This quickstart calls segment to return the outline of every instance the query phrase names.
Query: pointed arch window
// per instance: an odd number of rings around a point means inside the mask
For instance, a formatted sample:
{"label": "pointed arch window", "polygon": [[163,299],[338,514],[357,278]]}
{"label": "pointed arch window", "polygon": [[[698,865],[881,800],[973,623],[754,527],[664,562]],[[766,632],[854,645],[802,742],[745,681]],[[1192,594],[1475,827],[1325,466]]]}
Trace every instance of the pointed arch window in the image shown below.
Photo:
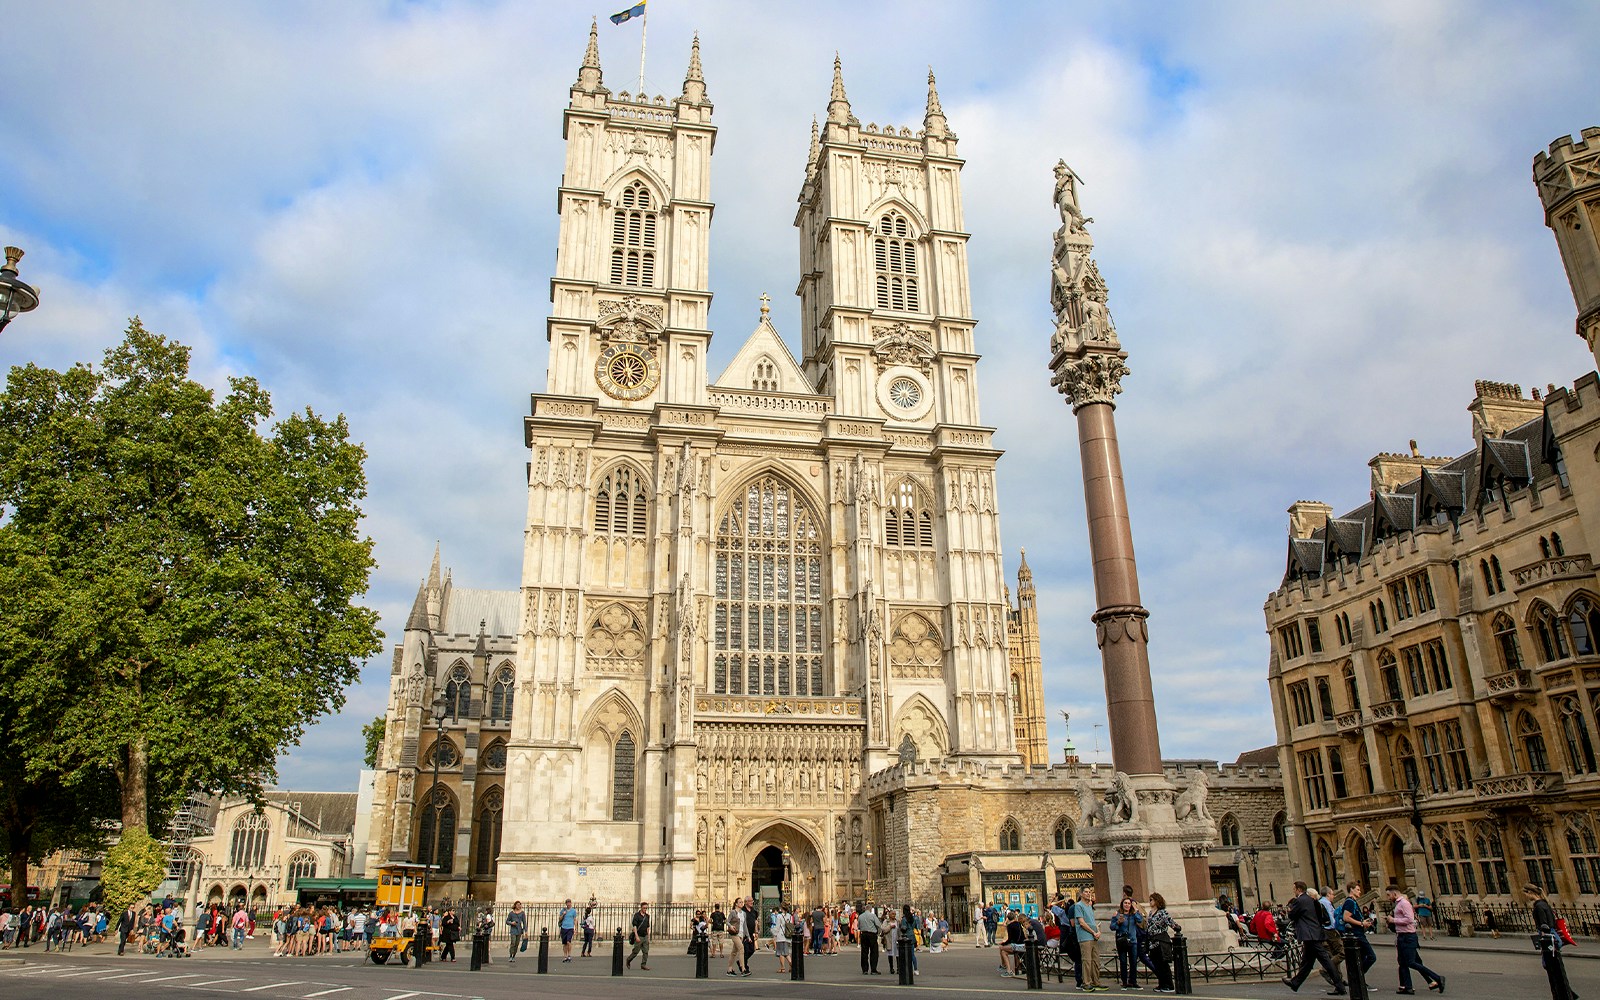
{"label": "pointed arch window", "polygon": [[1550,537],[1550,541],[1553,551],[1555,557],[1564,557],[1564,547],[1560,535],[1553,532]]}
{"label": "pointed arch window", "polygon": [[787,482],[770,474],[753,479],[736,497],[718,523],[714,569],[715,590],[713,683],[716,693],[811,696],[825,694],[823,666],[824,558],[819,519],[802,495]]}
{"label": "pointed arch window", "polygon": [[492,788],[481,797],[476,825],[477,847],[474,860],[474,870],[477,875],[487,876],[496,874],[501,842],[503,803],[503,796],[500,789]]}
{"label": "pointed arch window", "polygon": [[636,782],[636,743],[630,730],[624,730],[616,740],[613,751],[612,794],[612,820],[617,821],[632,821],[634,817]]}
{"label": "pointed arch window", "polygon": [[887,545],[905,548],[933,548],[935,544],[934,538],[933,515],[927,498],[911,479],[903,479],[893,488],[885,514],[885,541]]}
{"label": "pointed arch window", "polygon": [[316,878],[317,866],[315,855],[308,851],[302,851],[293,855],[289,861],[285,889],[293,892],[301,879]]}
{"label": "pointed arch window", "polygon": [[1369,753],[1364,742],[1358,748],[1357,766],[1363,785],[1363,794],[1372,794],[1375,790]]}
{"label": "pointed arch window", "polygon": [[1055,825],[1053,833],[1053,841],[1056,851],[1075,850],[1075,831],[1068,818],[1062,817]]}
{"label": "pointed arch window", "polygon": [[503,666],[496,674],[491,685],[489,703],[489,721],[494,722],[509,722],[512,717],[514,698],[514,674],[509,666]]}
{"label": "pointed arch window", "polygon": [[1361,707],[1359,688],[1353,663],[1346,663],[1341,670],[1341,674],[1350,711],[1359,711]]}
{"label": "pointed arch window", "polygon": [[420,864],[436,865],[438,873],[449,874],[453,869],[454,847],[457,818],[456,806],[450,793],[444,786],[437,786],[418,804],[419,816],[417,859]]}
{"label": "pointed arch window", "polygon": [[1492,628],[1499,651],[1503,668],[1508,671],[1521,669],[1523,665],[1519,642],[1517,624],[1507,615],[1501,612],[1493,621]]}
{"label": "pointed arch window", "polygon": [[917,247],[913,232],[905,216],[894,210],[881,216],[875,227],[873,242],[876,277],[876,304],[879,309],[916,312],[921,310],[917,261]]}
{"label": "pointed arch window", "polygon": [[1519,843],[1528,880],[1543,886],[1556,886],[1554,868],[1548,836],[1543,826],[1535,822],[1523,823],[1519,833]]}
{"label": "pointed arch window", "polygon": [[1271,827],[1274,846],[1284,846],[1288,844],[1288,820],[1285,812],[1280,811],[1273,818]]}
{"label": "pointed arch window", "polygon": [[1548,754],[1541,728],[1530,712],[1522,711],[1517,719],[1517,736],[1524,753],[1528,772],[1546,772],[1550,770]]}
{"label": "pointed arch window", "polygon": [[1400,679],[1400,675],[1397,662],[1392,652],[1386,649],[1380,652],[1378,660],[1380,678],[1382,682],[1386,699],[1390,701],[1401,701],[1404,697]]}
{"label": "pointed arch window", "polygon": [[1579,892],[1583,894],[1600,894],[1600,845],[1596,838],[1591,817],[1587,814],[1578,813],[1567,816],[1566,842],[1569,856],[1577,879]]}
{"label": "pointed arch window", "polygon": [[1508,867],[1504,857],[1503,841],[1498,830],[1487,824],[1479,825],[1475,841],[1480,871],[1482,875],[1485,893],[1507,895],[1510,891]]}
{"label": "pointed arch window", "polygon": [[1545,663],[1568,658],[1569,653],[1562,621],[1550,607],[1541,603],[1536,608],[1534,614],[1534,627]]}
{"label": "pointed arch window", "polygon": [[264,867],[266,862],[267,844],[270,832],[270,822],[263,812],[251,811],[239,817],[234,823],[229,855],[229,865],[234,868],[251,869]]}
{"label": "pointed arch window", "polygon": [[635,287],[654,287],[656,281],[657,215],[652,194],[642,181],[634,181],[623,190],[613,211],[610,272],[610,284]]}
{"label": "pointed arch window", "polygon": [[1597,769],[1595,751],[1584,713],[1575,698],[1564,697],[1557,700],[1556,707],[1561,723],[1569,772],[1576,775],[1595,773]]}
{"label": "pointed arch window", "polygon": [[1240,823],[1231,813],[1223,816],[1219,823],[1219,836],[1223,847],[1239,847],[1241,843]]}
{"label": "pointed arch window", "polygon": [[1020,830],[1016,822],[1012,819],[1008,818],[1002,825],[999,832],[999,851],[1020,851]]}
{"label": "pointed arch window", "polygon": [[757,391],[774,392],[779,391],[780,387],[776,365],[770,357],[762,356],[752,367],[750,375],[751,388]]}
{"label": "pointed arch window", "polygon": [[444,694],[447,713],[452,720],[457,722],[469,716],[471,700],[471,689],[470,676],[465,666],[458,664],[452,669],[446,684]]}
{"label": "pointed arch window", "polygon": [[1414,749],[1409,739],[1401,735],[1394,743],[1394,775],[1395,787],[1407,789],[1420,787],[1420,775]]}
{"label": "pointed arch window", "polygon": [[1568,623],[1572,638],[1572,648],[1575,655],[1595,655],[1596,643],[1600,641],[1600,609],[1586,597],[1581,597],[1572,603],[1568,618]]}
{"label": "pointed arch window", "polygon": [[648,528],[648,485],[644,476],[635,467],[624,465],[614,469],[603,478],[595,493],[593,525],[597,533],[615,536],[645,536]]}
{"label": "pointed arch window", "polygon": [[507,762],[507,745],[503,739],[496,739],[487,746],[482,753],[479,760],[479,769],[483,771],[496,772],[502,772],[506,770]]}
{"label": "pointed arch window", "polygon": [[461,754],[453,741],[447,737],[435,739],[422,763],[426,767],[437,766],[444,769],[456,768],[461,762]]}
{"label": "pointed arch window", "polygon": [[1336,748],[1330,748],[1328,752],[1329,775],[1332,786],[1333,798],[1338,799],[1345,798],[1348,794],[1348,790],[1341,752]]}

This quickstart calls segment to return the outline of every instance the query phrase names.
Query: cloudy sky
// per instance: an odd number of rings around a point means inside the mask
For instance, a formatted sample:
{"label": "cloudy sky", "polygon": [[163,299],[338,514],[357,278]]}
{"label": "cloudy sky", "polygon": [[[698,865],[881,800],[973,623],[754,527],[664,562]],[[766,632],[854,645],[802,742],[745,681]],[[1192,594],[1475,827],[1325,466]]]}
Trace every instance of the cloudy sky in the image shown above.
{"label": "cloudy sky", "polygon": [[[1368,458],[1416,439],[1426,455],[1466,451],[1473,379],[1566,384],[1593,366],[1572,328],[1575,309],[1529,173],[1532,155],[1553,139],[1600,123],[1591,59],[1600,6],[1411,1],[1385,4],[695,2],[651,0],[646,91],[676,95],[697,29],[716,123],[712,368],[719,372],[757,321],[757,295],[771,291],[776,325],[797,348],[795,204],[813,115],[824,114],[835,50],[860,120],[919,127],[930,63],[962,155],[985,422],[997,427],[1008,575],[1025,546],[1039,586],[1053,752],[1066,708],[1082,756],[1106,746],[1076,446],[1070,410],[1047,384],[1052,164],[1062,156],[1076,169],[1131,371],[1118,412],[1166,755],[1226,758],[1272,741],[1261,603],[1282,577],[1288,503],[1313,497],[1347,510],[1366,499]],[[609,6],[518,2],[30,3],[2,2],[8,43],[0,110],[0,238],[28,250],[21,275],[42,289],[43,305],[0,336],[0,364],[96,362],[132,316],[194,348],[196,376],[220,388],[230,373],[259,377],[282,411],[344,412],[369,451],[368,527],[378,560],[370,595],[393,644],[437,539],[459,586],[515,588],[525,501],[520,419],[545,377],[544,335],[561,163],[561,115],[593,15],[600,15],[604,79],[613,90],[638,89],[640,24],[609,25]],[[354,789],[362,723],[383,710],[388,653],[371,662],[343,713],[316,726],[280,765],[283,784],[306,789]]]}

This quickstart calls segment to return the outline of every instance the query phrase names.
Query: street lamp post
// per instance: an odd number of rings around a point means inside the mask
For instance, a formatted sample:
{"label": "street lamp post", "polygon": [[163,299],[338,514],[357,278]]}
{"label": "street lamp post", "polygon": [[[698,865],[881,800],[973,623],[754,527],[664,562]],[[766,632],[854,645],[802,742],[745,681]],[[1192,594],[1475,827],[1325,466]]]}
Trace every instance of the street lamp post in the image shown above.
{"label": "street lamp post", "polygon": [[17,277],[17,265],[24,253],[20,248],[7,245],[4,249],[5,263],[0,268],[0,330],[4,329],[15,315],[33,310],[39,303],[38,291]]}
{"label": "street lamp post", "polygon": [[[434,820],[429,859],[431,867],[438,868],[441,837],[442,812],[444,804],[444,797],[439,786],[439,772],[442,741],[444,733],[447,708],[446,700],[441,693],[436,695],[431,704],[431,711],[435,723],[436,737],[431,754],[433,762],[433,783],[430,795],[434,812]],[[426,902],[426,883],[427,873],[425,868],[424,873],[424,891],[423,898]]]}
{"label": "street lamp post", "polygon": [[1245,855],[1249,858],[1251,865],[1257,905],[1262,906],[1264,902],[1260,890],[1258,862],[1259,848],[1252,846],[1244,849]]}
{"label": "street lamp post", "polygon": [[792,902],[792,857],[789,845],[785,842],[782,851],[782,863],[783,867],[779,901],[780,908],[786,904]]}
{"label": "street lamp post", "polygon": [[870,908],[874,903],[873,858],[872,846],[868,842],[865,846],[866,876],[864,884],[864,894],[865,902]]}

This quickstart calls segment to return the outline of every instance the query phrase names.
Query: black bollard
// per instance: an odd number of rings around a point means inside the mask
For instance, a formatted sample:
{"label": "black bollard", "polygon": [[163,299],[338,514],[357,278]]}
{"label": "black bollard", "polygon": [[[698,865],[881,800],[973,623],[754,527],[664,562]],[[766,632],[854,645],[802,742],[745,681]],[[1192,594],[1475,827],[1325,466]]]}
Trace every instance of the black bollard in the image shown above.
{"label": "black bollard", "polygon": [[898,942],[897,950],[898,974],[898,984],[903,986],[914,985],[913,955],[915,944],[914,938],[907,932],[903,932]]}
{"label": "black bollard", "polygon": [[624,942],[622,929],[618,927],[614,936],[612,960],[612,976],[624,976],[624,956],[623,952]]}
{"label": "black bollard", "polygon": [[797,926],[791,939],[791,981],[805,981],[804,960],[804,951],[805,937],[803,929]]}
{"label": "black bollard", "polygon": [[536,972],[540,974],[547,974],[549,962],[549,945],[550,937],[547,928],[542,928],[538,945]]}
{"label": "black bollard", "polygon": [[1189,995],[1193,992],[1189,961],[1188,944],[1186,938],[1180,931],[1173,935],[1172,950],[1173,969],[1175,992],[1182,995]]}
{"label": "black bollard", "polygon": [[709,939],[706,933],[696,932],[694,938],[695,969],[694,978],[699,979],[709,979]]}
{"label": "black bollard", "polygon": [[1547,926],[1542,925],[1536,938],[1541,954],[1550,987],[1552,1000],[1572,1000],[1575,996],[1570,986],[1564,966],[1557,932]]}
{"label": "black bollard", "polygon": [[483,933],[475,932],[472,937],[471,953],[469,964],[469,971],[480,971],[484,960],[487,956],[488,944],[488,937]]}
{"label": "black bollard", "polygon": [[1026,989],[1039,990],[1043,989],[1040,948],[1039,943],[1035,940],[1028,940],[1025,945],[1025,966],[1027,981]]}
{"label": "black bollard", "polygon": [[1341,934],[1344,946],[1345,968],[1349,1000],[1368,1000],[1369,993],[1365,979],[1365,974],[1362,968],[1362,951],[1360,938],[1353,932],[1346,931]]}

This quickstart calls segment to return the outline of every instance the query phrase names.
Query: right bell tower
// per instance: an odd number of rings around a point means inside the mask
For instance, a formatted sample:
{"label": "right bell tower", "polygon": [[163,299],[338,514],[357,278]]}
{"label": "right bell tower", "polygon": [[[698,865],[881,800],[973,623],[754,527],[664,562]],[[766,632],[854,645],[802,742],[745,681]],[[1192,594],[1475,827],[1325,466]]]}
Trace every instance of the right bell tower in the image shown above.
{"label": "right bell tower", "polygon": [[1533,178],[1545,210],[1546,223],[1554,232],[1578,310],[1576,333],[1585,340],[1600,366],[1600,127],[1584,128],[1578,141],[1567,135],[1550,143],[1548,153],[1536,153],[1533,163]]}

